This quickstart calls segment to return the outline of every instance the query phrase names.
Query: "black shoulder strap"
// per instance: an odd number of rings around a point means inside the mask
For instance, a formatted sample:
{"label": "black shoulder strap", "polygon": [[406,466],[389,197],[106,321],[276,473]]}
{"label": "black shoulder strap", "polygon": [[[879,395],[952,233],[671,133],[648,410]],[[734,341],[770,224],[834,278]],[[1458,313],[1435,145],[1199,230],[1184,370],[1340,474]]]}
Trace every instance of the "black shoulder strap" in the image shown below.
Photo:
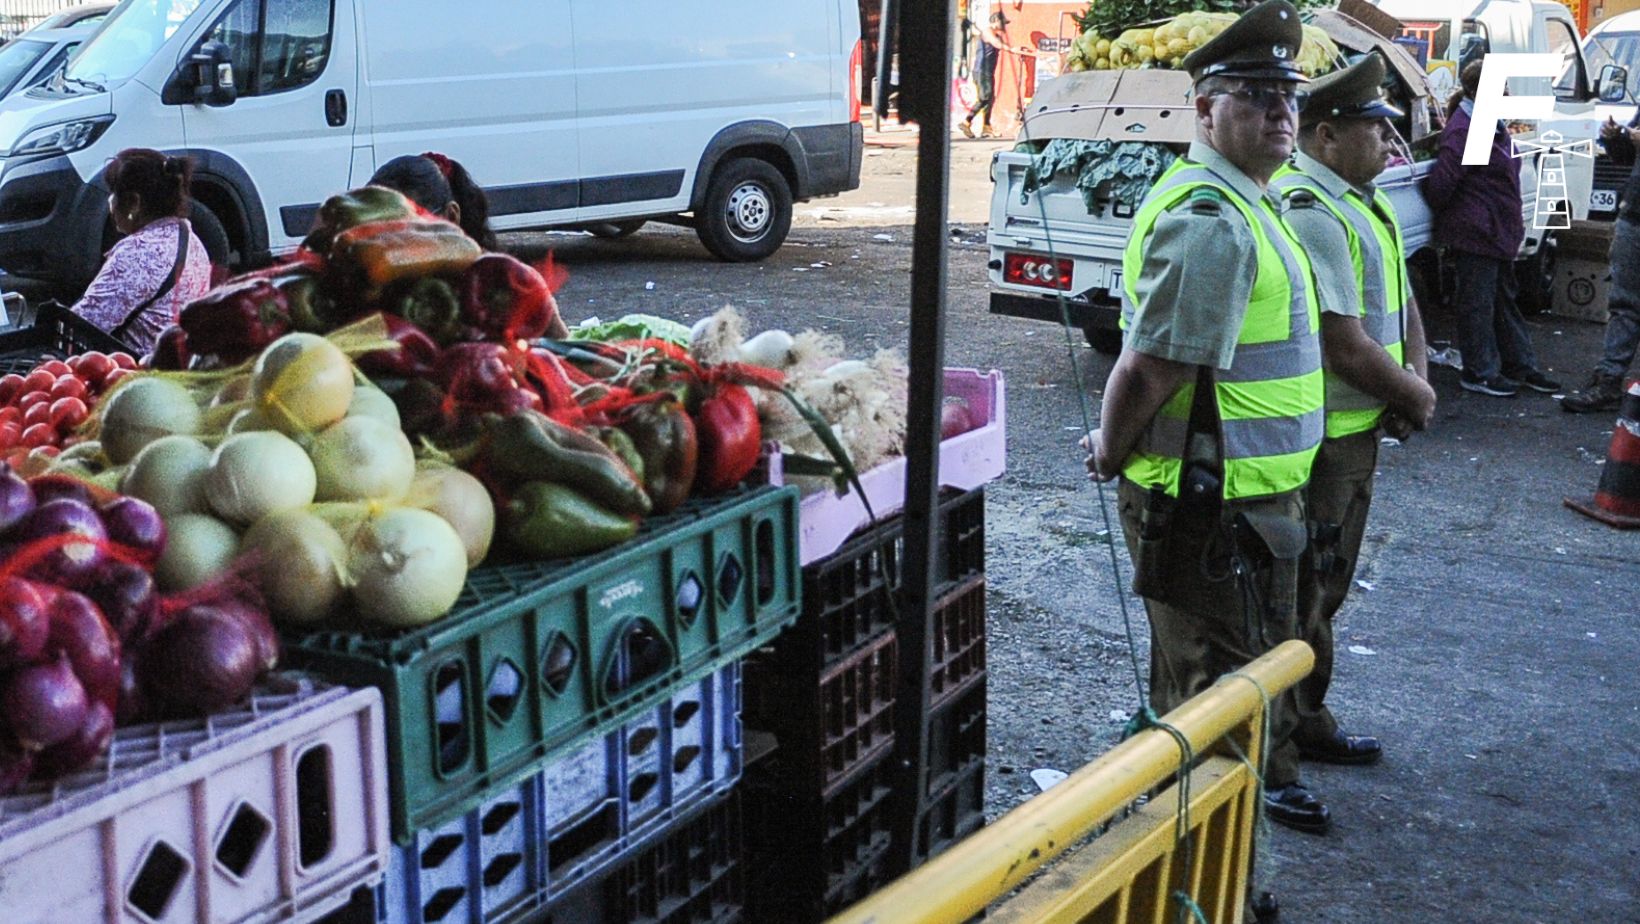
{"label": "black shoulder strap", "polygon": [[174,288],[178,281],[186,260],[189,234],[186,223],[180,220],[177,224],[178,232],[178,243],[176,257],[170,273],[155,293],[131,310],[123,320],[111,331],[112,335],[124,342],[128,325],[140,314],[163,298]]}
{"label": "black shoulder strap", "polygon": [[1180,504],[1217,508],[1221,506],[1223,499],[1224,457],[1220,415],[1216,393],[1216,377],[1211,366],[1199,365],[1182,456],[1179,493]]}

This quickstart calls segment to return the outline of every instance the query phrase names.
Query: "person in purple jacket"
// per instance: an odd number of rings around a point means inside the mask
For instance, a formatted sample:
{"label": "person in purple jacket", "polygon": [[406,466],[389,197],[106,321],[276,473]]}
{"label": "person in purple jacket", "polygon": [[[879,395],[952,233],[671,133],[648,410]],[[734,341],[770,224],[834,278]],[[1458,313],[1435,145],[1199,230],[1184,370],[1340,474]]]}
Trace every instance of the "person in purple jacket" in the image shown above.
{"label": "person in purple jacket", "polygon": [[1434,240],[1452,255],[1456,278],[1455,295],[1459,316],[1458,340],[1464,366],[1459,382],[1465,390],[1500,397],[1514,397],[1521,385],[1547,394],[1563,387],[1540,371],[1528,330],[1516,302],[1517,287],[1512,264],[1524,239],[1519,164],[1512,156],[1509,132],[1500,124],[1494,125],[1490,161],[1484,166],[1463,166],[1461,157],[1471,126],[1473,99],[1480,79],[1481,61],[1473,61],[1461,71],[1462,99],[1450,114],[1433,168],[1424,183],[1423,192],[1434,215]]}

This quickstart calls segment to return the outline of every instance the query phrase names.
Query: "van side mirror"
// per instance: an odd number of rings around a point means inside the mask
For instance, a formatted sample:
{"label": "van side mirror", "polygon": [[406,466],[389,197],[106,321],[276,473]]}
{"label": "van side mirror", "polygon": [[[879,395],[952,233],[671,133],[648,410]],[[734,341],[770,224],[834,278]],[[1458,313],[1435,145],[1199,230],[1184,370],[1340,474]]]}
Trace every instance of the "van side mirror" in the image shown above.
{"label": "van side mirror", "polygon": [[1627,97],[1628,72],[1625,67],[1614,64],[1607,64],[1602,68],[1597,87],[1598,98],[1602,102],[1614,103],[1623,102]]}
{"label": "van side mirror", "polygon": [[234,77],[231,52],[227,44],[212,40],[201,45],[198,51],[188,58],[184,66],[191,70],[190,80],[193,90],[193,102],[200,104],[220,107],[232,104],[237,98],[237,90]]}

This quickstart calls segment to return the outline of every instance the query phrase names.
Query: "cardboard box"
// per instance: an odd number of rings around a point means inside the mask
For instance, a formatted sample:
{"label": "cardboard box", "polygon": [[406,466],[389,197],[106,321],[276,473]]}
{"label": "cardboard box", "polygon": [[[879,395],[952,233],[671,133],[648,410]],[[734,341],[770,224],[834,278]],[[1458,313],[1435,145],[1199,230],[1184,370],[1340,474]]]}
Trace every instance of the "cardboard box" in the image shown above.
{"label": "cardboard box", "polygon": [[1607,302],[1610,279],[1609,263],[1603,258],[1595,260],[1567,256],[1562,252],[1556,261],[1551,312],[1556,315],[1605,324],[1608,317]]}
{"label": "cardboard box", "polygon": [[1192,83],[1186,72],[1160,69],[1071,72],[1043,85],[1029,107],[1020,139],[1075,138],[1093,140],[1168,142],[1187,144],[1195,138],[1194,109],[1191,101]]}

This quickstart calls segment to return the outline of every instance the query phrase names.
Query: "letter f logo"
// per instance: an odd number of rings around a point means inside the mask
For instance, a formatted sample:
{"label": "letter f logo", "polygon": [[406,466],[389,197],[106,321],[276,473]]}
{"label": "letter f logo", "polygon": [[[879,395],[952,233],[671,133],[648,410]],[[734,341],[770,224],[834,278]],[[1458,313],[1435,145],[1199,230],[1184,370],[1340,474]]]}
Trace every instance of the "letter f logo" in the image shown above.
{"label": "letter f logo", "polygon": [[1504,96],[1506,81],[1512,77],[1556,77],[1566,64],[1561,54],[1490,53],[1486,55],[1471,117],[1471,130],[1466,141],[1462,162],[1465,166],[1482,166],[1488,163],[1493,133],[1499,119],[1539,120],[1553,116],[1554,96]]}

